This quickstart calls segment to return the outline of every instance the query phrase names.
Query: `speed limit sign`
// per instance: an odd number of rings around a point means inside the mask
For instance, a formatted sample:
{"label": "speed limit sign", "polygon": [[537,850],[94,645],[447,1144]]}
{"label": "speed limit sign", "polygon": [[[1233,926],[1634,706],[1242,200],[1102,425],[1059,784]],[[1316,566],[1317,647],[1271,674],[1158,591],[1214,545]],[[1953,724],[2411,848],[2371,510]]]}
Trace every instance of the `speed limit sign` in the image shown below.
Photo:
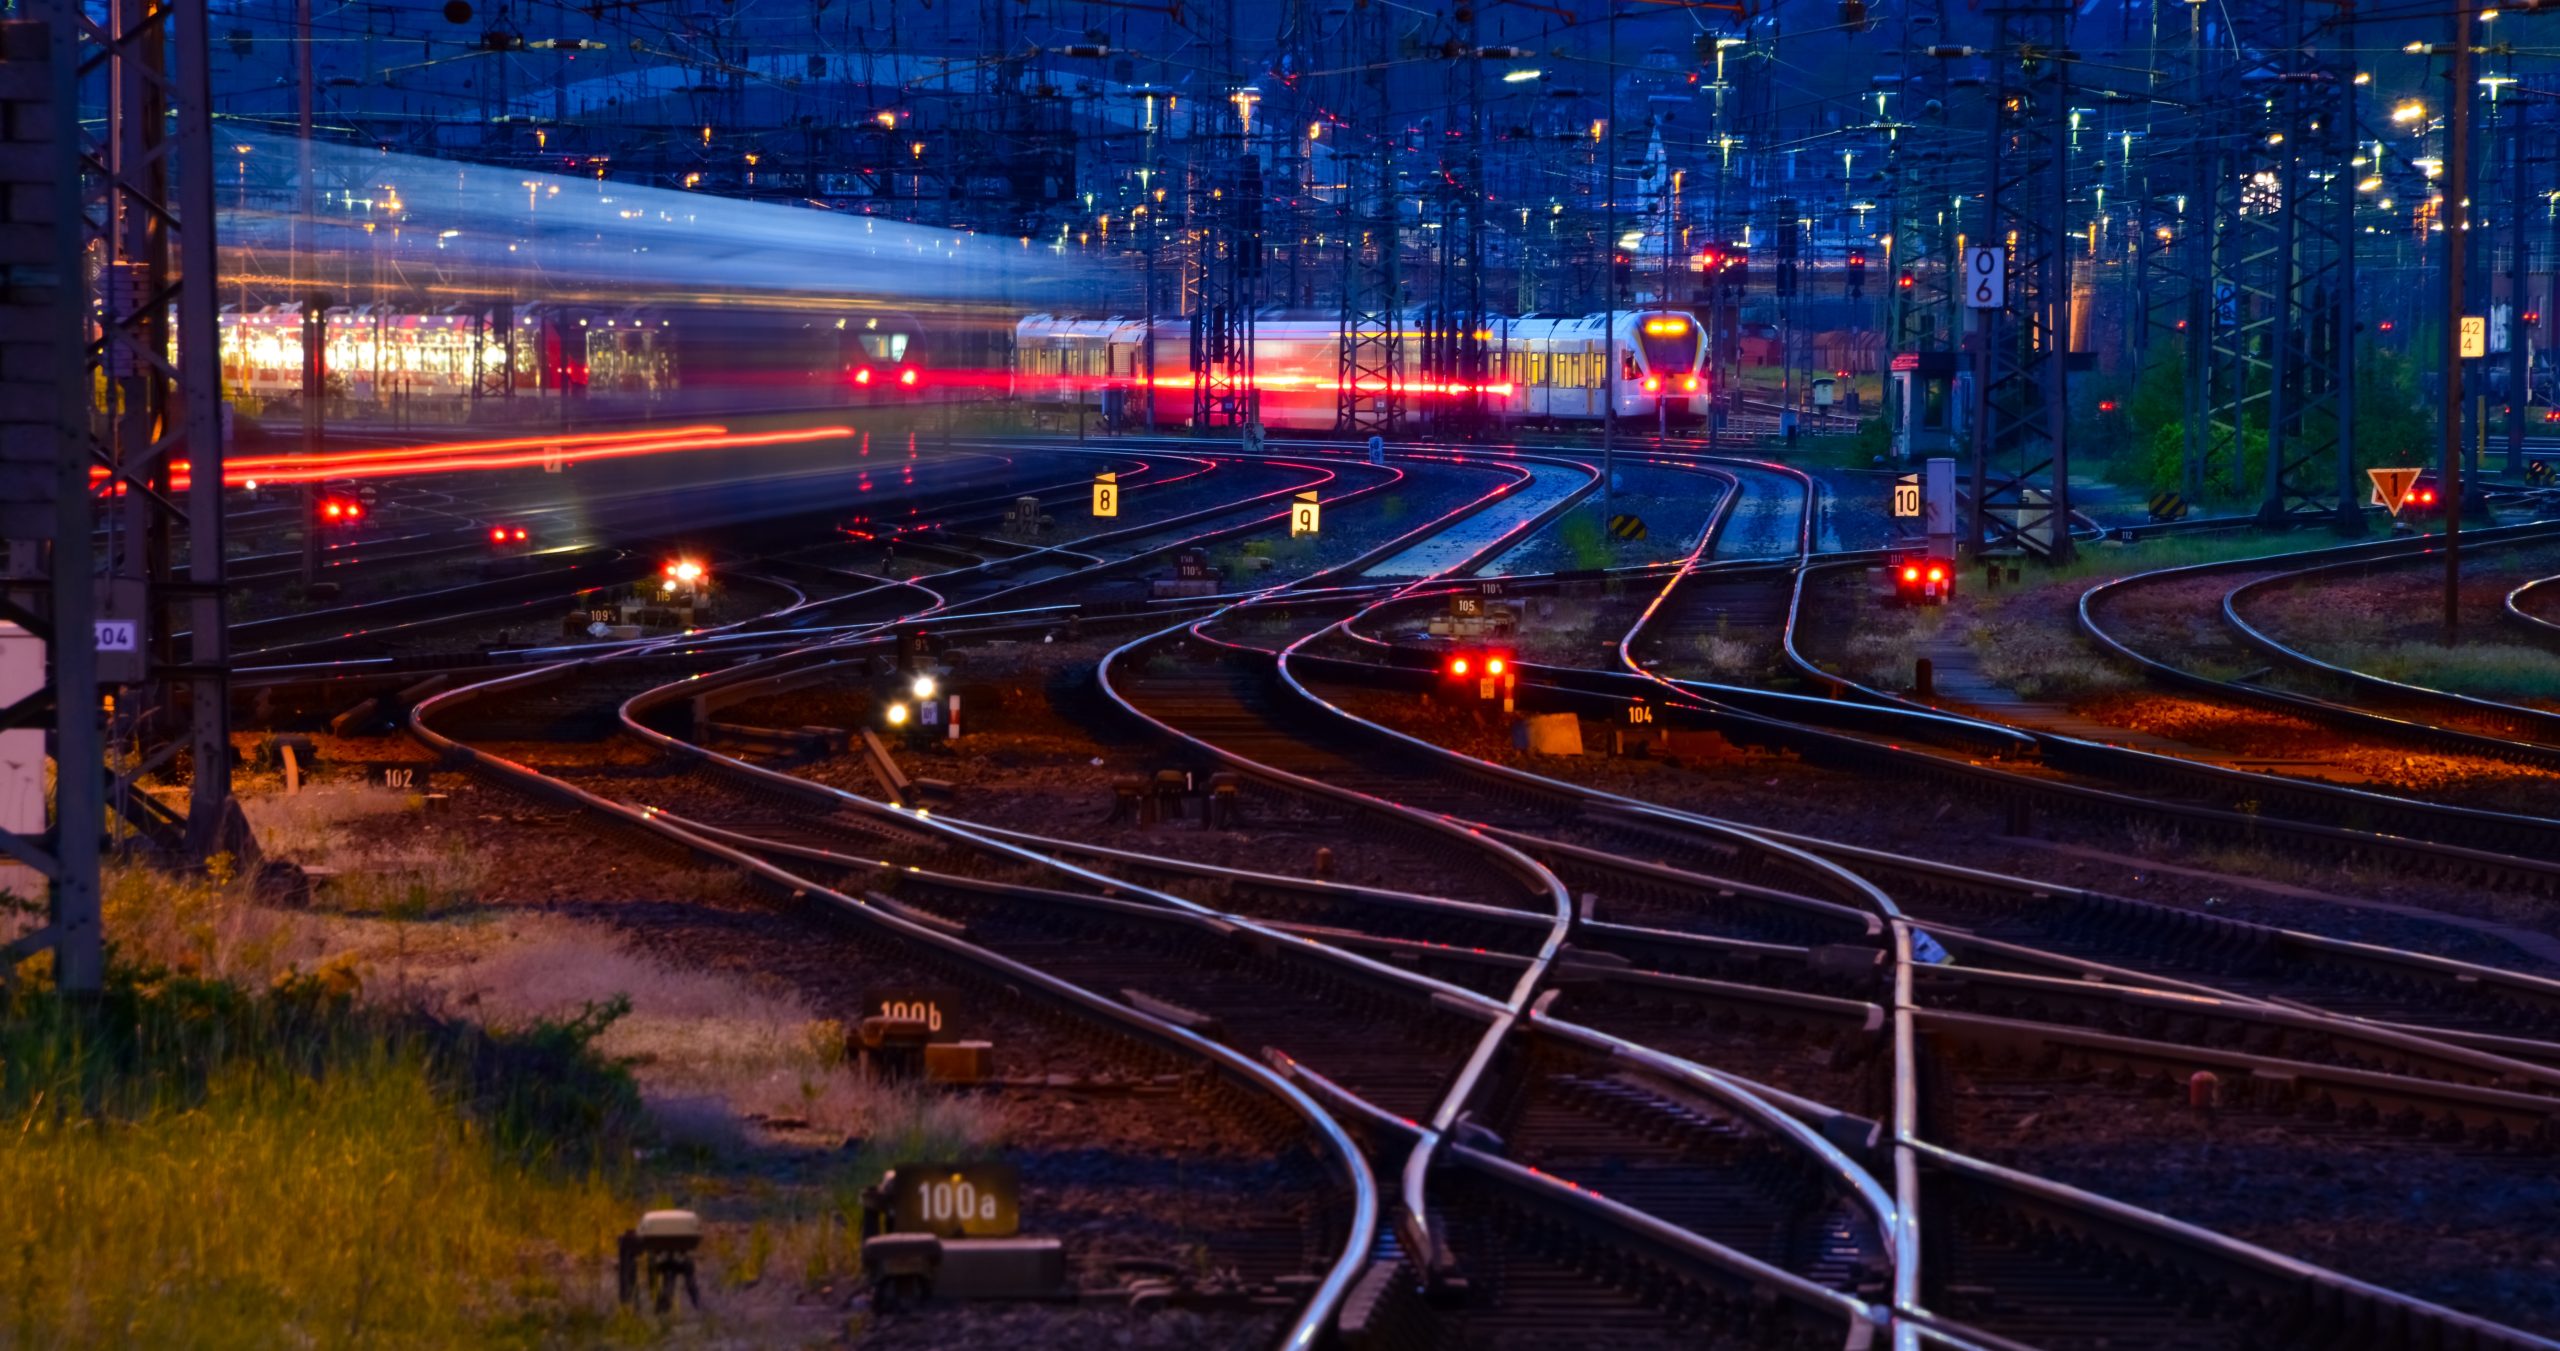
{"label": "speed limit sign", "polygon": [[2005,251],[1995,248],[1967,248],[1964,289],[1966,307],[1973,309],[2000,309],[2006,307],[2005,266]]}
{"label": "speed limit sign", "polygon": [[1290,531],[1292,537],[1308,536],[1318,534],[1320,524],[1320,506],[1316,492],[1311,491],[1298,494],[1291,504]]}

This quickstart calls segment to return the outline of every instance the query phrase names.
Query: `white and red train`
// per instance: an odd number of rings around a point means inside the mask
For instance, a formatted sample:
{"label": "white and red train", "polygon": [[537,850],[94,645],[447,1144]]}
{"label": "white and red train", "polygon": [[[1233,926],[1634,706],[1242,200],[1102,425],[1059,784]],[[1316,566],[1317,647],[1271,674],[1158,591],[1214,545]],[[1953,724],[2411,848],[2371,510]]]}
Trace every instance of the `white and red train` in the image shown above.
{"label": "white and red train", "polygon": [[[1482,331],[1487,370],[1480,392],[1489,415],[1503,422],[1596,423],[1613,412],[1620,420],[1690,422],[1706,414],[1708,399],[1705,335],[1694,315],[1682,310],[1649,309],[1574,318],[1489,319]],[[1017,402],[1082,409],[1129,424],[1146,425],[1151,398],[1154,426],[1181,426],[1193,417],[1195,388],[1188,321],[1158,319],[1151,334],[1144,318],[1077,319],[1037,313],[1020,321],[1013,336],[1012,389]],[[1262,424],[1271,429],[1326,431],[1336,427],[1340,401],[1341,329],[1337,320],[1272,315],[1257,318],[1252,332],[1251,389],[1257,393]],[[1401,370],[1393,379],[1409,414],[1424,412],[1432,401],[1467,397],[1471,389],[1423,375],[1417,356],[1425,336],[1419,315],[1408,315]],[[1611,361],[1618,365],[1613,405],[1608,378]]]}

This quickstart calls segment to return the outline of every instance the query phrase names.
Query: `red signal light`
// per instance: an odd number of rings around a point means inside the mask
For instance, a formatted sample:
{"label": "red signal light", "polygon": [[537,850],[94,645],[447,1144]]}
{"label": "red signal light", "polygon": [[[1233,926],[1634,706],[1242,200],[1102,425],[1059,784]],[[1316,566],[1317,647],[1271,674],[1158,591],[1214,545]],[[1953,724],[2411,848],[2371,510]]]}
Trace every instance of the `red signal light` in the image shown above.
{"label": "red signal light", "polygon": [[901,385],[912,387],[918,383],[918,373],[912,368],[900,370],[899,381]]}
{"label": "red signal light", "polygon": [[2116,411],[2117,405],[2115,401],[2111,400],[2102,400],[2098,405],[2100,412],[2112,412]]}
{"label": "red signal light", "polygon": [[2421,504],[2431,504],[2437,499],[2434,490],[2428,489],[2420,491],[2419,498]]}
{"label": "red signal light", "polygon": [[502,527],[491,529],[491,538],[493,542],[504,543],[508,537],[508,532]]}
{"label": "red signal light", "polygon": [[344,515],[344,506],[340,503],[333,500],[324,504],[322,510],[325,517],[332,520],[339,519]]}
{"label": "red signal light", "polygon": [[514,539],[520,542],[527,540],[528,536],[528,532],[522,528],[517,528],[514,533]]}
{"label": "red signal light", "polygon": [[1697,377],[1693,375],[1682,378],[1682,388],[1686,391],[1694,392],[1701,386]]}
{"label": "red signal light", "polygon": [[1902,570],[1902,580],[1906,582],[1917,582],[1920,578],[1920,570],[1917,566],[1907,565]]}
{"label": "red signal light", "polygon": [[1449,670],[1451,675],[1461,677],[1466,676],[1471,671],[1471,664],[1468,658],[1462,656],[1453,658],[1449,661]]}
{"label": "red signal light", "polygon": [[1946,575],[1944,567],[1933,566],[1927,570],[1927,579],[1931,582],[1940,582],[1945,580]]}
{"label": "red signal light", "polygon": [[859,385],[869,385],[873,380],[873,372],[868,368],[863,368],[856,371],[853,378],[855,383]]}
{"label": "red signal light", "polygon": [[1484,668],[1488,676],[1498,676],[1504,673],[1507,664],[1501,657],[1488,657]]}

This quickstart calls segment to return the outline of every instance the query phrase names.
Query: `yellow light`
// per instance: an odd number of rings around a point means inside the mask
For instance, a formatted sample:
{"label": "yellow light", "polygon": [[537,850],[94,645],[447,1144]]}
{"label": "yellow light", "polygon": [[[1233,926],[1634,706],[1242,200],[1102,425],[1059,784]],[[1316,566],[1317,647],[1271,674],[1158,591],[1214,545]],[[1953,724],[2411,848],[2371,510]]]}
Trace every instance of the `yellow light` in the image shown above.
{"label": "yellow light", "polygon": [[893,111],[883,111],[877,115],[876,121],[884,128],[894,129],[897,124],[897,114]]}
{"label": "yellow light", "polygon": [[2391,115],[2392,121],[2399,124],[2406,124],[2417,121],[2426,115],[2424,106],[2416,100],[2408,100],[2395,107]]}
{"label": "yellow light", "polygon": [[1308,138],[1311,140],[1319,139],[1321,131],[1321,123],[1311,123],[1308,132]]}
{"label": "yellow light", "polygon": [[1674,335],[1688,332],[1687,321],[1675,318],[1646,320],[1642,329],[1648,335]]}
{"label": "yellow light", "polygon": [[704,569],[697,563],[687,560],[677,562],[671,569],[670,574],[675,580],[687,583],[697,582],[705,576]]}
{"label": "yellow light", "polygon": [[911,685],[911,692],[918,700],[928,700],[937,696],[938,684],[935,678],[929,674],[917,675]]}
{"label": "yellow light", "polygon": [[902,726],[908,721],[909,709],[903,702],[893,702],[888,707],[885,714],[886,720],[893,727]]}

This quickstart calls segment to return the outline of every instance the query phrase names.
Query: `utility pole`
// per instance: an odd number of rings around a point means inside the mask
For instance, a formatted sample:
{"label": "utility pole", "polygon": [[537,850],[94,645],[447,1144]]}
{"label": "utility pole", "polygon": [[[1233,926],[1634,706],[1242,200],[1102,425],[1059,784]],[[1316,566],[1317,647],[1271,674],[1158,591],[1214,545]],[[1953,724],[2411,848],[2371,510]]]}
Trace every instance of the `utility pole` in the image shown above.
{"label": "utility pole", "polygon": [[1616,182],[1618,46],[1618,0],[1609,0],[1606,75],[1608,83],[1604,112],[1605,139],[1598,157],[1604,177],[1598,186],[1604,198],[1603,283],[1605,301],[1602,362],[1604,378],[1602,515],[1605,521],[1613,506],[1614,474],[1614,432],[1617,408],[1617,364],[1615,330],[1617,297],[1615,288],[1617,239],[1614,195]]}
{"label": "utility pole", "polygon": [[2461,330],[2466,303],[2465,278],[2470,210],[2467,190],[2473,91],[2473,45],[2476,0],[2456,0],[2453,12],[2446,162],[2459,176],[2443,195],[2445,212],[2444,309],[2440,494],[2445,513],[2442,643],[2450,648],[2460,640],[2460,538],[2464,498],[2463,469],[2463,396]]}
{"label": "utility pole", "polygon": [[[2529,276],[2525,216],[2529,103],[2517,102],[2510,112],[2507,136],[2510,171],[2508,239],[2510,248],[2508,298],[2509,303],[2507,420],[2504,474],[2509,481],[2521,480],[2524,470],[2525,417],[2529,406],[2530,342],[2532,327],[2527,321]],[[2512,85],[2508,92],[2520,94],[2528,93],[2521,85]]]}
{"label": "utility pole", "polygon": [[[312,0],[296,0],[298,139],[296,215],[290,232],[292,277],[302,291],[301,449],[305,456],[318,456],[323,445],[322,406],[325,390],[326,299],[312,283],[310,233],[316,225],[313,150],[315,85]],[[301,485],[302,540],[299,573],[306,593],[317,582],[319,559],[319,484],[307,481]]]}

